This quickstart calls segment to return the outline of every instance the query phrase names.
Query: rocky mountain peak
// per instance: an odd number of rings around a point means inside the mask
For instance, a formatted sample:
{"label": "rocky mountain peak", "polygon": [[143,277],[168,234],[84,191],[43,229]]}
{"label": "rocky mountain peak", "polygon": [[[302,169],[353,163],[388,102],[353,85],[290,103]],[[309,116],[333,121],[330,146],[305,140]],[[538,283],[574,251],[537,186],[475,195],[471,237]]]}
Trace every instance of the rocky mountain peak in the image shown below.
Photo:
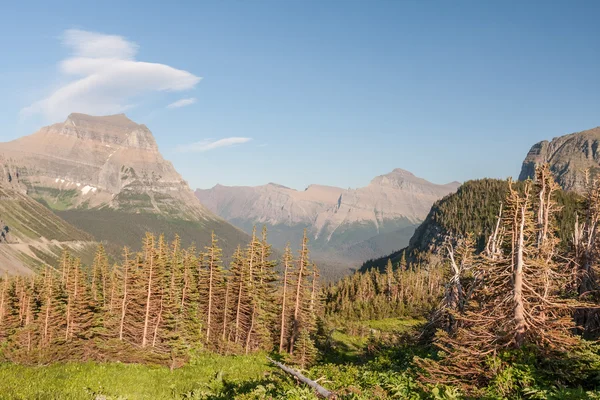
{"label": "rocky mountain peak", "polygon": [[519,181],[534,177],[536,166],[543,163],[548,163],[558,182],[564,190],[584,191],[585,171],[589,170],[591,174],[600,174],[600,126],[592,129],[553,138],[551,141],[543,140],[533,145],[526,156],[519,176]]}
{"label": "rocky mountain peak", "polygon": [[7,143],[0,143],[0,155],[19,171],[19,181],[26,187],[28,193],[44,200],[51,206],[63,208],[90,207],[108,207],[135,212],[145,212],[170,215],[192,219],[210,217],[211,213],[200,204],[191,190],[169,161],[165,160],[160,153],[151,131],[144,125],[135,123],[124,114],[97,116],[73,113],[64,122],[45,127],[33,134]]}
{"label": "rocky mountain peak", "polygon": [[79,139],[93,141],[108,145],[115,145],[132,148],[153,151],[158,151],[158,147],[152,134],[146,126],[138,124],[131,120],[124,114],[120,114],[105,116],[93,116],[77,113],[71,113],[64,123],[51,126],[48,130],[64,135],[73,136]]}

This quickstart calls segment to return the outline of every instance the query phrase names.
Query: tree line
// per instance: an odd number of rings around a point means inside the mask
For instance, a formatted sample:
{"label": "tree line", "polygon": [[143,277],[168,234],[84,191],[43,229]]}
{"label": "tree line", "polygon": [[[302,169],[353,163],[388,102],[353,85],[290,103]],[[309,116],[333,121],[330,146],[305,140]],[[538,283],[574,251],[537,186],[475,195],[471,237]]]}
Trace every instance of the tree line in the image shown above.
{"label": "tree line", "polygon": [[276,350],[288,354],[301,365],[309,363],[315,357],[314,342],[317,318],[322,309],[318,268],[310,260],[306,233],[297,256],[287,247],[282,260],[282,273],[275,270],[278,262],[272,259],[272,247],[267,241],[267,232],[264,228],[260,237],[254,232],[246,248],[238,247],[232,256],[229,268],[225,268],[222,261],[222,251],[214,233],[210,244],[200,251],[193,246],[183,249],[179,236],[169,243],[163,236],[145,235],[140,252],[132,253],[125,247],[120,262],[111,265],[102,244],[98,248],[92,265],[86,268],[65,250],[57,267],[47,265],[41,273],[31,276],[4,277],[0,281],[0,359],[23,363],[42,363],[69,360],[86,360],[160,363],[175,368],[184,364],[193,351],[209,351],[224,354],[244,354],[264,350]]}
{"label": "tree line", "polygon": [[421,317],[437,305],[444,289],[445,279],[444,269],[441,265],[425,264],[418,262],[409,265],[403,257],[395,269],[389,259],[384,272],[377,269],[371,269],[362,273],[356,273],[326,287],[324,291],[326,315],[352,321],[369,320],[396,317]]}

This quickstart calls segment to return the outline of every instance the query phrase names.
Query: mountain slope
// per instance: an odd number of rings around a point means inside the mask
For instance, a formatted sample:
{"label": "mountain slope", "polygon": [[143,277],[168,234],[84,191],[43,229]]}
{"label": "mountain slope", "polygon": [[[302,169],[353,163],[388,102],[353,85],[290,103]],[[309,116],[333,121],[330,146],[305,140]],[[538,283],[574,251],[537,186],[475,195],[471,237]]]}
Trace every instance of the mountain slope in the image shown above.
{"label": "mountain slope", "polygon": [[415,228],[425,217],[434,201],[455,190],[458,184],[436,185],[415,176],[407,171],[396,169],[390,173],[374,178],[368,186],[356,189],[346,189],[311,184],[305,191],[298,191],[276,184],[253,187],[229,187],[218,185],[210,189],[196,191],[197,198],[211,210],[247,232],[256,224],[264,224],[271,229],[274,245],[281,248],[289,241],[293,244],[298,243],[304,229],[309,232],[315,257],[346,265],[346,269],[370,258],[391,252],[405,246]]}
{"label": "mountain slope", "polygon": [[[211,230],[215,230],[225,247],[234,247],[248,238],[245,234],[211,212],[200,203],[188,185],[170,163],[163,158],[149,129],[130,120],[123,114],[99,117],[72,113],[64,122],[45,127],[33,134],[7,143],[0,143],[0,154],[15,171],[23,188],[27,194],[45,204],[78,227],[93,234],[96,238],[107,241],[116,248],[134,241],[139,246],[140,237],[146,229],[157,234],[165,232],[175,234],[175,226],[185,225],[191,241],[195,241],[199,246],[207,243]],[[125,237],[124,231],[135,233],[137,237]]]}
{"label": "mountain slope", "polygon": [[591,173],[597,175],[600,171],[600,153],[598,149],[600,142],[600,126],[592,129],[555,138],[549,142],[544,140],[532,146],[525,159],[518,180],[525,180],[534,176],[535,172],[535,166],[547,162],[561,187],[566,190],[573,190],[580,193],[584,192],[585,170],[589,169]]}
{"label": "mountain slope", "polygon": [[4,163],[4,173],[0,173],[0,276],[6,273],[21,275],[33,273],[46,264],[54,265],[64,249],[68,249],[71,253],[80,258],[85,262],[91,262],[98,243],[88,234],[76,228],[57,216],[51,211],[25,194],[16,177],[16,172],[9,172],[9,168]]}
{"label": "mountain slope", "polygon": [[[416,230],[407,247],[401,250],[364,263],[360,270],[366,270],[372,268],[384,268],[389,258],[395,264],[399,262],[403,254],[408,258],[414,257],[419,253],[424,253],[428,252],[437,253],[448,236],[464,236],[468,233],[474,233],[478,250],[483,250],[487,239],[494,229],[501,202],[503,202],[508,192],[508,182],[504,180],[490,179],[466,181],[456,192],[448,195],[433,204],[429,213],[423,222]],[[573,192],[558,191],[556,196],[560,209],[556,222],[560,228],[562,244],[566,244],[572,235],[575,221],[575,215],[581,208],[581,197]],[[516,187],[521,190],[523,182],[516,182]]]}

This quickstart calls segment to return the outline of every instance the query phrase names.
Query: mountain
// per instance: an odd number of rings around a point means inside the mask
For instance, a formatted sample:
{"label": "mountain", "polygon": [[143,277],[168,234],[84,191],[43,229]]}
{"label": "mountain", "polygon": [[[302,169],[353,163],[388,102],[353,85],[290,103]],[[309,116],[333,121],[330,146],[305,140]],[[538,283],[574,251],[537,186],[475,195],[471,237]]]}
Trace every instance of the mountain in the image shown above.
{"label": "mountain", "polygon": [[[106,116],[93,116],[73,113],[64,122],[45,127],[33,134],[5,143],[0,143],[0,155],[15,172],[24,191],[30,196],[43,203],[74,225],[92,234],[95,238],[112,243],[115,248],[136,243],[133,247],[138,247],[142,234],[147,230],[157,233],[168,232],[177,233],[177,226],[185,226],[188,234],[184,241],[194,241],[199,245],[207,244],[212,230],[216,232],[225,248],[231,249],[248,238],[245,234],[212,213],[199,202],[192,191],[170,162],[165,160],[160,153],[153,135],[145,125],[136,124],[123,114]],[[136,237],[124,235],[124,232],[135,233]]]}
{"label": "mountain", "polygon": [[310,233],[313,253],[316,257],[340,264],[345,264],[345,269],[370,258],[386,254],[405,246],[415,229],[425,217],[434,201],[455,190],[460,185],[455,182],[444,185],[436,185],[401,169],[396,169],[390,173],[376,177],[366,187],[355,189],[343,189],[329,186],[311,185],[302,192],[274,183],[255,187],[230,187],[218,185],[210,189],[197,189],[196,195],[209,209],[247,232],[255,225],[265,225],[271,230],[274,245],[281,248],[289,241],[294,245],[298,243],[304,229]]}
{"label": "mountain", "polygon": [[545,140],[533,145],[522,164],[519,180],[525,180],[534,176],[535,172],[535,166],[544,163],[549,163],[551,171],[555,174],[557,181],[563,189],[583,193],[585,184],[585,171],[589,169],[591,174],[598,174],[600,170],[600,153],[598,149],[600,141],[600,126],[592,129],[555,138],[549,142]]}
{"label": "mountain", "polygon": [[[478,251],[484,250],[488,237],[494,230],[501,202],[505,200],[509,187],[507,181],[495,179],[469,180],[459,187],[457,191],[435,202],[424,221],[416,230],[407,247],[401,250],[367,262],[360,269],[364,271],[373,268],[383,269],[389,259],[395,264],[399,262],[403,255],[408,259],[414,259],[418,253],[438,253],[447,237],[463,237],[469,233],[474,234]],[[576,192],[557,191],[556,199],[560,208],[556,222],[560,231],[562,244],[566,245],[572,236],[575,222],[575,215],[580,209],[582,203],[580,197]],[[516,182],[515,186],[519,191],[524,187],[524,182]]]}
{"label": "mountain", "polygon": [[88,264],[92,261],[98,243],[88,234],[61,219],[43,205],[26,195],[25,191],[18,178],[18,172],[5,163],[1,163],[0,176],[0,277],[6,274],[25,275],[33,273],[47,264],[54,266],[65,248]]}

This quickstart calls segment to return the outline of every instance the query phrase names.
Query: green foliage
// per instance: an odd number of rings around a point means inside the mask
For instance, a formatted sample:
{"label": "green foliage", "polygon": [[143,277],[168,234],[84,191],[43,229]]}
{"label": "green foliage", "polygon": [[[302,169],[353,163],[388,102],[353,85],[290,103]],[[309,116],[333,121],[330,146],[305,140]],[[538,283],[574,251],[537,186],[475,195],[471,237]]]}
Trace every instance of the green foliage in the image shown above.
{"label": "green foliage", "polygon": [[215,220],[200,221],[190,221],[145,213],[135,214],[112,210],[100,210],[96,209],[82,210],[76,210],[56,211],[61,218],[79,228],[88,232],[98,240],[106,243],[107,252],[114,257],[120,255],[123,246],[136,250],[140,249],[139,240],[147,231],[156,235],[164,234],[167,240],[171,240],[178,234],[181,238],[183,248],[193,244],[199,245],[209,243],[211,239],[211,231],[215,233],[219,239],[220,244],[226,254],[232,254],[238,245],[247,241],[248,237],[241,231],[224,222]]}

